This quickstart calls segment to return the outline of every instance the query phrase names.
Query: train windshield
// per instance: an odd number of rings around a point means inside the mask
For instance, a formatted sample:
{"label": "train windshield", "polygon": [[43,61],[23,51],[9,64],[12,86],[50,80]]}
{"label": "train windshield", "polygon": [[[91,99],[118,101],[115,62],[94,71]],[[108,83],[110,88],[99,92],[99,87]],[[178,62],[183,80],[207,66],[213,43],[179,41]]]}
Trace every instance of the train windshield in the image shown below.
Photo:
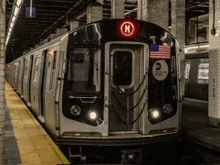
{"label": "train windshield", "polygon": [[69,56],[68,65],[68,89],[69,92],[78,93],[92,93],[99,92],[101,87],[101,80],[100,76],[101,72],[101,50],[97,49],[79,48],[70,48],[68,56]]}

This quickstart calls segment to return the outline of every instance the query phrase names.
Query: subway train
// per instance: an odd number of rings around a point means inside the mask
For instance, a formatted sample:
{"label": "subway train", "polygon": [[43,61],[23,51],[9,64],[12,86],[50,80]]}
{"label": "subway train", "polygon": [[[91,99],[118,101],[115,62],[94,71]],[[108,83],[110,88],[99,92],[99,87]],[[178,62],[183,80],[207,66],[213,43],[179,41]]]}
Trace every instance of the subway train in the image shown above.
{"label": "subway train", "polygon": [[6,79],[14,88],[36,117],[51,135],[55,141],[60,146],[68,146],[69,152],[69,156],[73,161],[79,158],[79,161],[83,162],[87,161],[91,154],[100,148],[100,154],[107,152],[107,148],[115,147],[113,153],[118,149],[121,159],[121,163],[138,162],[144,154],[145,150],[144,146],[175,140],[179,136],[181,112],[182,96],[180,84],[180,78],[179,45],[177,41],[169,32],[154,24],[144,21],[129,19],[107,19],[88,24],[75,30],[58,37],[41,46],[30,51],[6,65]]}
{"label": "subway train", "polygon": [[185,80],[185,97],[199,100],[208,101],[208,93],[209,73],[209,56],[208,47],[207,43],[202,45],[190,45],[185,48],[185,76],[184,74]]}

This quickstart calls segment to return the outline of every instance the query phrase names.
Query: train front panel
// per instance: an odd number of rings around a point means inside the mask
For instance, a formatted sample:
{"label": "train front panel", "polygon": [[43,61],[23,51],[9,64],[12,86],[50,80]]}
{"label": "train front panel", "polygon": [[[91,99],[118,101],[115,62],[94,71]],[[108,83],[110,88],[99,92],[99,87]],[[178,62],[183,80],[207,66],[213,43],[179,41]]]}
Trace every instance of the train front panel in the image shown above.
{"label": "train front panel", "polygon": [[[70,143],[71,140],[84,144],[83,139],[87,140],[86,144],[94,145],[89,139],[102,140],[103,144],[109,139],[113,140],[126,138],[129,139],[134,138],[138,139],[170,134],[177,133],[179,129],[179,122],[181,107],[179,64],[179,44],[171,34],[158,26],[147,22],[134,20],[104,20],[102,21],[90,24],[71,33],[69,33],[67,47],[66,60],[63,85],[62,90],[62,110],[60,113],[60,136],[58,141],[66,140]],[[114,145],[109,143],[105,145]]]}

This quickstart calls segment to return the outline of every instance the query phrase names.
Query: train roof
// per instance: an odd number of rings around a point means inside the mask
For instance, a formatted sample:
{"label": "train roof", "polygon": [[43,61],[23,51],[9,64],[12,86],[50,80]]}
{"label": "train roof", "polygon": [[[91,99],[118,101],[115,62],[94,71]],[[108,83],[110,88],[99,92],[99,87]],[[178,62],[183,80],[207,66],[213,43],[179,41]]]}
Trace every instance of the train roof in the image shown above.
{"label": "train roof", "polygon": [[[86,44],[93,45],[101,45],[109,41],[134,41],[148,43],[152,43],[161,44],[165,43],[169,46],[174,39],[175,39],[173,35],[171,33],[157,25],[149,22],[139,20],[127,19],[105,19],[99,21],[88,24],[71,32],[69,32],[69,42],[73,44],[82,44],[82,45]],[[126,23],[131,25],[131,29],[128,30],[132,31],[134,28],[134,34],[126,36],[121,31],[123,25],[127,26],[126,25]]]}
{"label": "train roof", "polygon": [[[164,43],[170,46],[172,42],[175,38],[171,33],[157,25],[152,23],[140,20],[128,19],[104,19],[99,21],[98,21],[87,24],[72,31],[70,31],[44,44],[26,53],[20,57],[18,59],[26,56],[38,51],[39,50],[47,48],[49,46],[58,42],[64,38],[68,36],[69,38],[69,43],[81,45],[101,45],[109,41],[132,41],[156,44],[160,44]],[[134,25],[136,32],[135,30],[135,35],[128,37],[122,36],[120,33],[120,28],[119,26],[126,22],[129,22]],[[17,59],[16,59],[9,63],[14,63]]]}

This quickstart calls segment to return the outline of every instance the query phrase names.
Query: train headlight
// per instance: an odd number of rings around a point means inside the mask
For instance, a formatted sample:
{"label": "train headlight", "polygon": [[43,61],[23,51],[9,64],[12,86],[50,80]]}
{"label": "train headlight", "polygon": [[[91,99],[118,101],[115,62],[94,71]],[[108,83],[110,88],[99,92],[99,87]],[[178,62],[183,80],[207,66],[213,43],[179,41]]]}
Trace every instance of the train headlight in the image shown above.
{"label": "train headlight", "polygon": [[152,119],[159,119],[161,117],[161,113],[159,109],[154,108],[149,111],[151,112],[149,112]]}
{"label": "train headlight", "polygon": [[172,107],[171,104],[165,104],[163,107],[163,112],[167,114],[168,114],[172,111]]}
{"label": "train headlight", "polygon": [[88,112],[88,116],[90,120],[96,120],[98,117],[98,113],[95,111],[93,110]]}
{"label": "train headlight", "polygon": [[75,116],[76,116],[80,115],[81,111],[81,108],[79,106],[73,105],[70,109],[70,113]]}

